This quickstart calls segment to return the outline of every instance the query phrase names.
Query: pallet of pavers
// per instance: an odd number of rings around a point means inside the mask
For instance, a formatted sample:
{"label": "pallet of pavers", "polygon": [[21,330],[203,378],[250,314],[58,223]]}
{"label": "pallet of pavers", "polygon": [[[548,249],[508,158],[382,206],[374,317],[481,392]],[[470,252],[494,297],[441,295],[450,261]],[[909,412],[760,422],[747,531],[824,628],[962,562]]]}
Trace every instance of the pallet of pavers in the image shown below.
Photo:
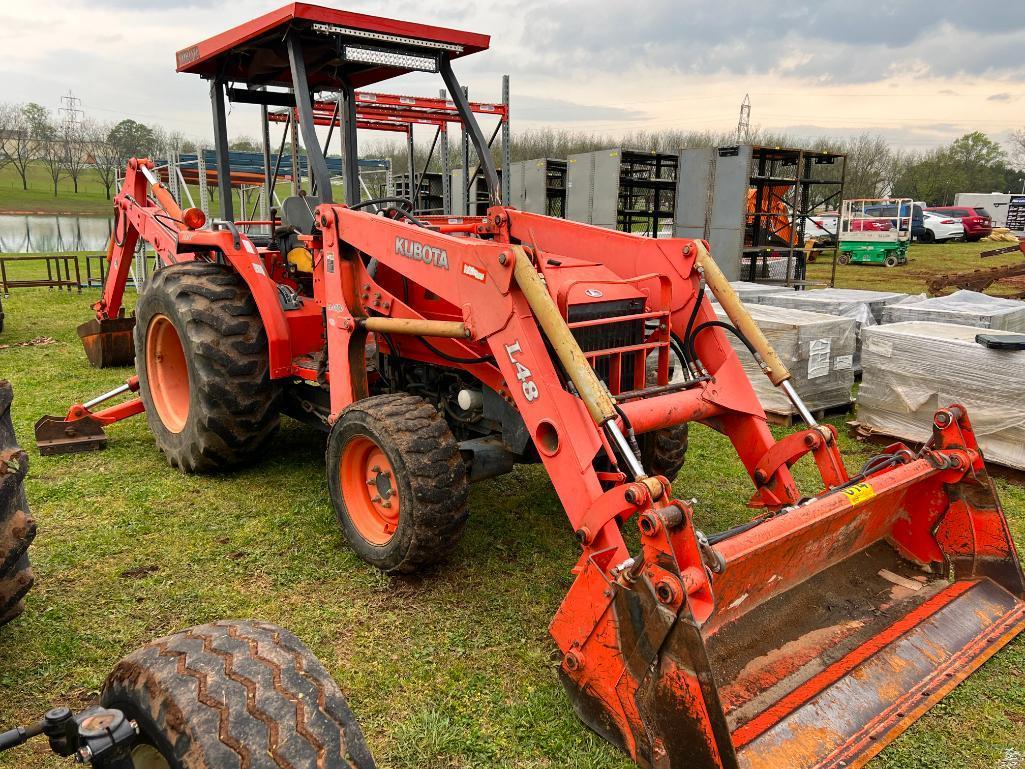
{"label": "pallet of pavers", "polygon": [[862,434],[888,436],[919,443],[929,439],[934,411],[955,402],[965,406],[986,460],[1025,471],[1025,351],[989,349],[975,342],[977,334],[1008,335],[1012,332],[933,322],[903,322],[866,328],[863,332],[863,377],[857,400],[857,424]]}
{"label": "pallet of pavers", "polygon": [[942,322],[988,329],[996,329],[1025,334],[1025,301],[990,296],[975,291],[959,290],[953,294],[915,301],[913,296],[902,302],[885,306],[883,313],[883,323],[893,323],[911,321]]}
{"label": "pallet of pavers", "polygon": [[851,318],[856,321],[857,344],[854,361],[854,371],[859,374],[861,369],[860,358],[862,329],[883,322],[884,308],[907,298],[908,294],[867,290],[830,288],[782,293],[758,294],[753,297],[753,301],[760,304],[810,311]]}
{"label": "pallet of pavers", "polygon": [[[756,303],[758,296],[783,292],[788,292],[793,293],[794,289],[786,286],[770,284],[763,284],[745,281],[731,281],[730,284],[740,300],[746,304]],[[705,291],[705,296],[714,302],[715,298],[710,289],[706,286]]]}
{"label": "pallet of pavers", "polygon": [[[831,413],[845,413],[850,409],[852,388],[854,383],[853,360],[856,341],[855,320],[821,313],[759,305],[748,305],[748,310],[792,375],[791,383],[812,413],[821,416]],[[747,348],[736,338],[728,334],[732,345],[736,351],[762,405],[771,421],[782,424],[790,424],[799,418],[793,405],[780,389],[773,386],[755,362]],[[714,305],[719,320],[729,320],[720,305]]]}

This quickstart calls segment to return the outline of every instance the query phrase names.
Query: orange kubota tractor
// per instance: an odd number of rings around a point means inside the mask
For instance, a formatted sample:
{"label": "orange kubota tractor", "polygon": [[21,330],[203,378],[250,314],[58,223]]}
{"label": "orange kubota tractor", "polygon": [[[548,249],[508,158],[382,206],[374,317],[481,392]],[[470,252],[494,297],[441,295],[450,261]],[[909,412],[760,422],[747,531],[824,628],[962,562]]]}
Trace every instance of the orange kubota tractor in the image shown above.
{"label": "orange kubota tractor", "polygon": [[[895,443],[851,476],[843,463],[834,427],[816,424],[788,383],[788,374],[699,240],[646,238],[527,213],[502,205],[492,157],[451,66],[455,59],[488,48],[486,36],[295,3],[178,52],[178,70],[210,80],[219,168],[221,218],[205,225],[200,211],[180,209],[143,158],[131,161],[116,201],[117,224],[105,290],[86,335],[98,362],[109,361],[132,318],[120,318],[129,260],[140,236],[156,251],[161,264],[140,295],[134,317],[135,377],[117,391],[139,390],[137,399],[96,412],[96,400],[39,423],[41,447],[48,451],[98,447],[107,423],[143,411],[168,462],[186,471],[218,470],[264,453],[282,412],[319,424],[327,431],[327,483],[344,535],[364,560],[391,573],[419,570],[446,555],[464,528],[468,483],[530,461],[544,464],[580,546],[573,585],[551,624],[567,692],[582,721],[647,768],[859,767],[1024,628],[1025,583],[1009,530],[964,408],[953,403],[935,413],[933,438],[917,452]],[[439,72],[474,146],[493,201],[486,218],[416,218],[407,199],[359,200],[354,90],[409,71]],[[294,108],[317,191],[286,200],[265,236],[246,235],[232,220],[225,100]],[[695,420],[728,436],[753,482],[750,523],[710,535],[698,530],[686,492],[671,485],[686,446],[686,425]],[[804,415],[809,426],[776,441],[726,334],[737,335]],[[313,117],[314,99],[325,91],[339,94],[345,200],[337,203]],[[810,454],[822,484],[799,490],[789,467]],[[724,323],[703,298],[706,284],[729,315]],[[627,526],[639,527],[639,545],[631,549],[623,535]]]}

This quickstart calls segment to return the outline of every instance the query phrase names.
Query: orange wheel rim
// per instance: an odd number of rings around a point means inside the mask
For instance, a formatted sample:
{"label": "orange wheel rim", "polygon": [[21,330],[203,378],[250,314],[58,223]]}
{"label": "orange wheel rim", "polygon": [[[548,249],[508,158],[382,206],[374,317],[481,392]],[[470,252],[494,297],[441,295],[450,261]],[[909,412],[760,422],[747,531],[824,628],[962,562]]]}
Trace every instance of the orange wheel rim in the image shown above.
{"label": "orange wheel rim", "polygon": [[374,545],[385,545],[393,536],[399,523],[400,503],[397,483],[393,467],[383,450],[371,438],[364,436],[355,436],[343,447],[339,468],[342,495],[350,520],[363,538]]}
{"label": "orange wheel rim", "polygon": [[189,413],[190,397],[189,374],[183,346],[176,328],[166,315],[157,315],[151,321],[147,330],[146,347],[146,372],[154,408],[163,425],[172,433],[179,433],[184,429]]}

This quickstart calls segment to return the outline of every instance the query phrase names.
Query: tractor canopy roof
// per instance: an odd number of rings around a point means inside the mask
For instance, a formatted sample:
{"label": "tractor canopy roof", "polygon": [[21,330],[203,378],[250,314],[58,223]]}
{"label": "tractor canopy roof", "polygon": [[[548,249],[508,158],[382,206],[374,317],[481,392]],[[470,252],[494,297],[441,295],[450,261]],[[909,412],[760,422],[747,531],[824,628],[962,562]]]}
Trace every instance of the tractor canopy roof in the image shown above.
{"label": "tractor canopy roof", "polygon": [[454,58],[488,49],[490,36],[434,26],[395,20],[303,3],[292,3],[177,52],[177,71],[251,85],[292,86],[286,38],[290,33],[299,37],[311,90],[335,90],[344,79],[353,87],[362,87],[412,71],[437,72],[437,58],[443,55]]}

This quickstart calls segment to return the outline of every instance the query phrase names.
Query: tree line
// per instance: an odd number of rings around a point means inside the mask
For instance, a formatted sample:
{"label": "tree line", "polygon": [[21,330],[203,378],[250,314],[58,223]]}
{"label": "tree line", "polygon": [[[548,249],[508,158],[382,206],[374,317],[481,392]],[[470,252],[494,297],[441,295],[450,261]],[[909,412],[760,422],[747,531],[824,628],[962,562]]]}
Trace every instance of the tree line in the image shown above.
{"label": "tree line", "polygon": [[12,166],[26,191],[29,187],[30,168],[40,165],[45,171],[56,198],[61,180],[70,180],[76,195],[85,170],[92,170],[104,188],[108,199],[112,197],[118,174],[124,171],[130,157],[160,156],[170,151],[181,152],[196,148],[182,134],[147,126],[130,119],[107,123],[88,120],[58,120],[48,109],[36,103],[18,104],[0,103],[0,168]]}
{"label": "tree line", "polygon": [[[1014,132],[1006,147],[979,131],[965,134],[949,144],[929,150],[905,151],[894,148],[881,136],[866,134],[850,138],[806,140],[798,136],[755,129],[745,141],[766,146],[795,147],[846,154],[845,191],[846,198],[908,197],[935,205],[951,204],[957,192],[1021,192],[1025,183],[1025,127]],[[118,175],[132,156],[162,158],[172,153],[195,152],[198,145],[179,133],[127,119],[112,123],[58,120],[42,105],[0,103],[0,167],[13,166],[26,190],[30,166],[37,163],[45,169],[56,197],[60,180],[70,179],[77,194],[84,169],[93,169],[110,199]],[[734,133],[694,132],[679,130],[635,131],[613,135],[544,127],[513,132],[509,151],[513,161],[552,158],[613,147],[672,153],[684,148],[726,146],[737,143]],[[404,172],[408,164],[404,142],[363,143],[363,157],[390,158],[394,172]],[[419,172],[427,163],[431,141],[417,141],[414,164]],[[449,167],[462,165],[458,131],[451,132]],[[230,150],[259,151],[258,143],[244,135],[230,141]],[[436,149],[428,168],[438,172],[442,166]]]}
{"label": "tree line", "polygon": [[[1006,147],[981,132],[968,133],[946,145],[928,150],[905,151],[893,147],[884,137],[868,134],[845,138],[808,139],[789,134],[756,130],[745,139],[747,143],[776,147],[787,147],[846,154],[844,194],[846,198],[908,197],[935,205],[951,205],[957,192],[1022,192],[1025,184],[1025,127],[1013,133]],[[617,147],[647,151],[673,153],[685,148],[730,146],[737,144],[736,133],[694,132],[676,130],[636,131],[612,135],[543,127],[514,132],[510,144],[510,155],[513,162],[543,158],[563,159],[573,154]],[[383,142],[369,148],[368,156],[390,158],[394,170],[405,173],[408,163],[405,147],[394,143]],[[419,173],[425,165],[430,144],[417,142],[414,164]],[[461,166],[461,152],[456,132],[454,141],[450,141],[450,167]],[[442,169],[437,150],[428,169],[435,171]],[[823,173],[823,178],[841,173],[837,168]]]}

